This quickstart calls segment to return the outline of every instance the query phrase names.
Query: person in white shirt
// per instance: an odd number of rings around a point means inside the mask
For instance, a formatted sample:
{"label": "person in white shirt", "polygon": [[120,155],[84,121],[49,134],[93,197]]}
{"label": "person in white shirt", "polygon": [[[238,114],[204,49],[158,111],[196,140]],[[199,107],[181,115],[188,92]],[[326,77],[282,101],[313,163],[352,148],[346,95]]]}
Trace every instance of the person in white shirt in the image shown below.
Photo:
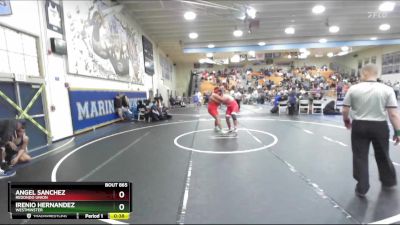
{"label": "person in white shirt", "polygon": [[255,102],[256,102],[259,96],[258,91],[256,90],[254,90],[252,94],[252,101]]}
{"label": "person in white shirt", "polygon": [[196,105],[197,107],[201,106],[203,98],[202,99],[202,95],[200,91],[198,91],[195,93],[197,100]]}
{"label": "person in white shirt", "polygon": [[396,98],[397,100],[400,92],[400,83],[398,82],[396,82],[393,87],[393,88],[395,92]]}
{"label": "person in white shirt", "polygon": [[[393,89],[381,83],[377,82],[378,74],[377,66],[370,64],[363,67],[361,71],[361,83],[351,86],[348,91],[345,97],[343,107],[343,120],[347,129],[351,129],[351,140],[353,156],[353,176],[357,183],[355,191],[357,196],[364,197],[370,188],[369,181],[369,170],[368,165],[370,144],[372,143],[378,167],[380,180],[382,184],[383,189],[391,189],[397,185],[396,172],[389,154],[389,137],[390,133],[387,121],[387,115],[394,128],[394,134],[393,139],[396,145],[400,143],[400,117],[397,107],[397,101]],[[352,122],[350,119],[350,110],[352,110]]]}
{"label": "person in white shirt", "polygon": [[237,90],[234,95],[234,97],[238,105],[239,109],[240,112],[240,104],[242,99],[242,95],[240,91],[238,90]]}

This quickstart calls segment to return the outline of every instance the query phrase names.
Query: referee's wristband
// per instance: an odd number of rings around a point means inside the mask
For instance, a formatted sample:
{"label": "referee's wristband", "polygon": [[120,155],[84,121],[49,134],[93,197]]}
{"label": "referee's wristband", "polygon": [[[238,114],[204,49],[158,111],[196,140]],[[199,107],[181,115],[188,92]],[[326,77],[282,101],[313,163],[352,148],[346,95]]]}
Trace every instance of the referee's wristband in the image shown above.
{"label": "referee's wristband", "polygon": [[400,136],[400,130],[395,130],[395,134],[396,136]]}

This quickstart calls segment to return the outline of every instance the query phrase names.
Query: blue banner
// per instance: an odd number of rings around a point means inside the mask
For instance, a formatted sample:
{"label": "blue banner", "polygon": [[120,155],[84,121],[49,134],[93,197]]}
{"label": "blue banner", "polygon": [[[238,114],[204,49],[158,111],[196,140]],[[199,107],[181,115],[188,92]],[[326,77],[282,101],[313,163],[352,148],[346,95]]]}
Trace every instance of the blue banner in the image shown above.
{"label": "blue banner", "polygon": [[147,98],[146,92],[133,92],[111,91],[85,90],[76,90],[70,89],[69,92],[71,114],[74,132],[100,125],[118,118],[114,108],[114,99],[118,93],[123,93],[129,98],[130,106],[135,107],[138,100],[143,100]]}

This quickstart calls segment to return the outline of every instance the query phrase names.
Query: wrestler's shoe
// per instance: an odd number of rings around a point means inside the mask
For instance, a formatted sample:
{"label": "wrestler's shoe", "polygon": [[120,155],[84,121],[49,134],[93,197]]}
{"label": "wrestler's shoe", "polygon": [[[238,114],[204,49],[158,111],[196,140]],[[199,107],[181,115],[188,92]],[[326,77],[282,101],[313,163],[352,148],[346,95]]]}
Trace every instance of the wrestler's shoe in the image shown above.
{"label": "wrestler's shoe", "polygon": [[233,128],[235,129],[231,129],[227,132],[230,133],[237,133],[237,128]]}

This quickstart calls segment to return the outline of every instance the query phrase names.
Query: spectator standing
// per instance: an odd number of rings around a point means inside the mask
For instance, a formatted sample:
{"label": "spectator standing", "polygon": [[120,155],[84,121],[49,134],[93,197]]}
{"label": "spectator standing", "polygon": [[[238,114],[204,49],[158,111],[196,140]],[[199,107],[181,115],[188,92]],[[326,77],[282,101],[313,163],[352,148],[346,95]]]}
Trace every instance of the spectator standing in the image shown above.
{"label": "spectator standing", "polygon": [[171,94],[169,99],[170,105],[170,107],[173,107],[175,104],[175,100]]}
{"label": "spectator standing", "polygon": [[350,86],[347,81],[343,83],[342,91],[343,95],[347,95],[346,94]]}
{"label": "spectator standing", "polygon": [[197,91],[196,94],[198,99],[198,103],[200,107],[201,106],[203,99],[203,97],[200,91]]}
{"label": "spectator standing", "polygon": [[296,110],[297,96],[296,89],[293,87],[291,92],[289,93],[288,100],[289,108],[288,106],[289,114],[290,115],[294,115]]}
{"label": "spectator standing", "polygon": [[[344,99],[343,118],[346,128],[351,129],[351,138],[353,157],[353,176],[357,183],[355,191],[357,196],[364,197],[370,188],[369,181],[368,155],[370,143],[372,142],[379,171],[380,180],[384,189],[395,187],[397,185],[396,174],[392,161],[389,155],[389,128],[386,120],[388,112],[391,123],[395,130],[395,134],[393,138],[396,144],[400,143],[400,117],[397,111],[397,103],[394,92],[391,88],[381,83],[377,83],[378,71],[375,65],[365,65],[361,71],[361,83],[352,86],[348,91]],[[354,113],[351,123],[349,115],[350,108]]]}
{"label": "spectator standing", "polygon": [[192,100],[194,104],[196,107],[197,109],[200,103],[201,105],[200,101],[199,96],[198,98],[197,92],[192,96]]}
{"label": "spectator standing", "polygon": [[342,97],[343,84],[340,80],[340,83],[339,81],[336,88],[337,94],[337,98],[339,99],[343,98]]}
{"label": "spectator standing", "polygon": [[123,108],[122,98],[122,94],[120,93],[118,93],[116,97],[114,99],[114,107],[115,111],[120,119],[123,120],[123,113],[122,106]]}
{"label": "spectator standing", "polygon": [[252,94],[252,102],[254,102],[258,103],[258,99],[259,95],[257,90],[255,88]]}

